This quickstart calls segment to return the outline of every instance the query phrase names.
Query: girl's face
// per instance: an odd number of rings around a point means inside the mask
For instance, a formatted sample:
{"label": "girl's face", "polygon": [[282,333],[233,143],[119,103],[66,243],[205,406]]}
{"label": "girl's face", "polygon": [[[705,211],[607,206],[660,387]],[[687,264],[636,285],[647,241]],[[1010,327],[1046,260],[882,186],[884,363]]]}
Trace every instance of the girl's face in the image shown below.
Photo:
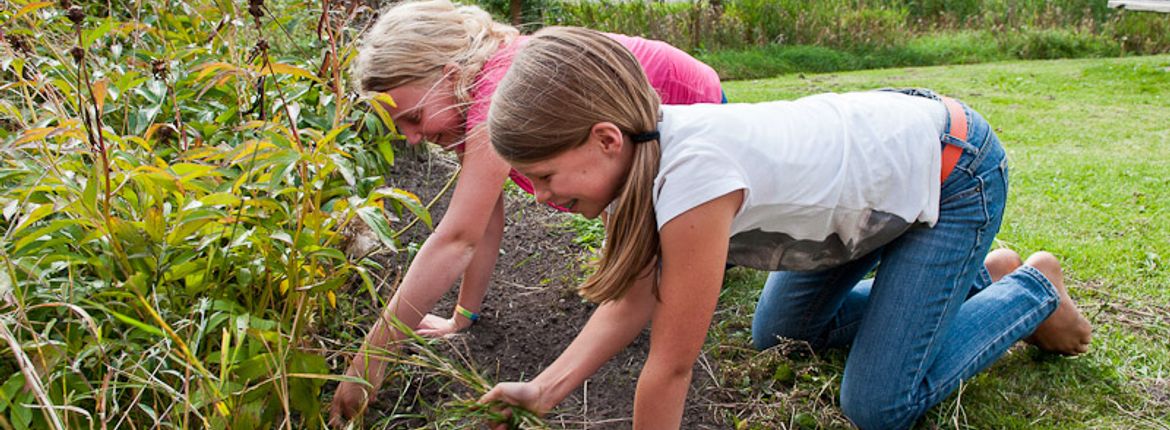
{"label": "girl's face", "polygon": [[464,121],[453,92],[453,79],[442,78],[435,82],[417,82],[392,89],[387,92],[396,103],[397,107],[385,106],[390,114],[399,133],[404,136],[409,144],[417,144],[425,140],[447,148],[459,142],[464,134]]}
{"label": "girl's face", "polygon": [[529,163],[512,162],[513,166],[533,182],[535,198],[542,203],[551,202],[588,218],[596,218],[615,199],[626,179],[633,157],[632,146],[625,143],[620,131],[611,123],[601,123],[594,126],[586,142],[546,160]]}

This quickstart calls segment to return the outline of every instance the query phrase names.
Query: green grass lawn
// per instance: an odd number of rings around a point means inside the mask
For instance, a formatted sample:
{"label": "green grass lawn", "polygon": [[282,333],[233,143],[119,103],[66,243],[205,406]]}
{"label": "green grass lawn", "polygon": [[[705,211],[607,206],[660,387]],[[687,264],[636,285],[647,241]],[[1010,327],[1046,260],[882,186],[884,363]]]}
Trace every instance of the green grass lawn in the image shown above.
{"label": "green grass lawn", "polygon": [[[925,87],[960,99],[982,113],[995,128],[1009,153],[1011,168],[1010,199],[999,241],[1025,256],[1040,249],[1052,252],[1064,261],[1068,285],[1095,327],[1092,352],[1077,358],[1053,357],[1021,345],[930,413],[921,428],[1170,428],[1170,277],[1170,60],[1169,56],[1112,59],[1037,61],[792,76],[725,83],[726,95],[736,103],[789,99],[822,92],[839,92],[888,87]],[[801,427],[838,427],[846,424],[835,405],[844,354],[812,356],[791,345],[786,351],[752,352],[746,332],[764,274],[737,268],[731,273],[706,353],[723,368],[722,384],[747,396],[736,409],[744,428]]]}

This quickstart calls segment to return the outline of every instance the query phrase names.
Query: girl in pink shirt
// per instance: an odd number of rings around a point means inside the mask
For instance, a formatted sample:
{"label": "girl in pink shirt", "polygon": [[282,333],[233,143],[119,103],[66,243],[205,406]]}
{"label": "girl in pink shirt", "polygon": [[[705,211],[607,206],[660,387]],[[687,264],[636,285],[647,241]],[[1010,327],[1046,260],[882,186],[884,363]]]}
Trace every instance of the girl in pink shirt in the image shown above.
{"label": "girl in pink shirt", "polygon": [[[491,149],[486,120],[492,94],[513,60],[514,53],[528,40],[512,27],[494,22],[486,12],[474,6],[456,6],[445,0],[402,3],[384,12],[363,39],[352,71],[361,93],[386,92],[396,105],[386,107],[397,129],[411,145],[427,140],[457,153],[462,167],[445,219],[424,242],[395,293],[345,373],[366,380],[374,387],[368,391],[360,383],[344,382],[339,385],[332,404],[332,423],[339,424],[357,414],[382,382],[386,361],[372,359],[373,352],[386,350],[404,336],[389,323],[394,318],[423,336],[440,336],[466,328],[478,318],[500,246],[504,224],[502,187],[509,176],[522,188],[532,193],[531,181],[514,171]],[[666,43],[619,35],[608,35],[634,53],[664,104],[720,103],[723,98],[717,74],[709,67]],[[449,318],[427,313],[462,275],[456,310]],[[549,202],[554,205],[572,207],[574,202]]]}

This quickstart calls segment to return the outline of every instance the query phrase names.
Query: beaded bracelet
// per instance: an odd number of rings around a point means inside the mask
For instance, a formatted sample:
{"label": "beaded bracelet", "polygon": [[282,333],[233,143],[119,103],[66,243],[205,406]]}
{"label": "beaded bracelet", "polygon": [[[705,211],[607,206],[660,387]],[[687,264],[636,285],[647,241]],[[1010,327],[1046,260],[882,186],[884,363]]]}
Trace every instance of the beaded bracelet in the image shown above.
{"label": "beaded bracelet", "polygon": [[455,310],[457,314],[461,315],[469,320],[473,323],[477,322],[481,316],[479,314],[471,311],[457,304]]}

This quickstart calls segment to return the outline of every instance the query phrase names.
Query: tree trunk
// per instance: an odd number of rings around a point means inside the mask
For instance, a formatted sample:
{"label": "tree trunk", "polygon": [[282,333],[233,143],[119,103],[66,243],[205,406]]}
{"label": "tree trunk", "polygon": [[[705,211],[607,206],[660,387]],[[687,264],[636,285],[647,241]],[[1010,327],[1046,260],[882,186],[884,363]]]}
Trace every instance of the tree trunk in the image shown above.
{"label": "tree trunk", "polygon": [[510,5],[511,9],[512,26],[520,26],[522,23],[521,4],[521,0],[511,0]]}

